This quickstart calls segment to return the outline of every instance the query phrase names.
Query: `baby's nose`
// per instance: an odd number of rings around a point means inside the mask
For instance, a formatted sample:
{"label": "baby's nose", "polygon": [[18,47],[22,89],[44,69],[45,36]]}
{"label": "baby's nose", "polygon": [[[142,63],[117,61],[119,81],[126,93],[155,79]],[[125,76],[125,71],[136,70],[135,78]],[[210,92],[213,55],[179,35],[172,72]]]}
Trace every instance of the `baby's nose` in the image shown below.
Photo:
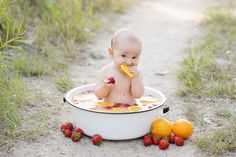
{"label": "baby's nose", "polygon": [[126,62],[129,66],[133,66],[134,63],[130,60],[127,60]]}

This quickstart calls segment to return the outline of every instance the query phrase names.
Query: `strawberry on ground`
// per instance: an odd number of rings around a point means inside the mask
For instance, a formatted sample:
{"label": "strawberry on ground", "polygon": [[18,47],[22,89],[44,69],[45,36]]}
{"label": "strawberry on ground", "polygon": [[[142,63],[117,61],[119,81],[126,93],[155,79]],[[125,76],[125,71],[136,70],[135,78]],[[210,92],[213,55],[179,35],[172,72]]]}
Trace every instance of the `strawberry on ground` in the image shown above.
{"label": "strawberry on ground", "polygon": [[160,140],[161,140],[161,137],[157,135],[153,134],[152,139],[152,141],[154,145],[158,145]]}
{"label": "strawberry on ground", "polygon": [[172,133],[169,138],[171,144],[174,144],[175,142],[175,137]]}
{"label": "strawberry on ground", "polygon": [[103,140],[101,135],[97,134],[96,134],[92,136],[92,141],[94,145],[100,146],[101,142],[102,144],[102,140]]}
{"label": "strawberry on ground", "polygon": [[144,146],[148,146],[152,144],[152,135],[153,134],[149,133],[145,135],[144,136],[143,142]]}
{"label": "strawberry on ground", "polygon": [[72,132],[71,139],[72,141],[77,142],[83,137],[83,133],[82,129],[78,128],[77,128]]}
{"label": "strawberry on ground", "polygon": [[65,132],[67,129],[72,131],[73,129],[73,124],[69,122],[70,123],[66,123],[62,124],[60,128],[63,133],[64,135],[65,133]]}
{"label": "strawberry on ground", "polygon": [[159,143],[159,148],[163,150],[167,149],[169,146],[169,144],[168,139],[164,138],[165,139],[161,139]]}
{"label": "strawberry on ground", "polygon": [[176,136],[175,139],[175,144],[178,146],[183,146],[184,145],[184,141],[182,137],[180,137]]}
{"label": "strawberry on ground", "polygon": [[67,129],[65,131],[65,135],[64,133],[65,137],[71,138],[72,132],[71,130]]}

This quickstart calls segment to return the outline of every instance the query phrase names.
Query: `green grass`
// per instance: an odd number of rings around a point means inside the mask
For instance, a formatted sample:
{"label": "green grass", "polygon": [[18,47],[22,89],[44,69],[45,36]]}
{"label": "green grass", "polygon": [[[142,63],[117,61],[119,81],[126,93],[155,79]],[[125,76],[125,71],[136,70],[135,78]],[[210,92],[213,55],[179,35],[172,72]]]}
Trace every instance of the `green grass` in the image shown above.
{"label": "green grass", "polygon": [[[192,48],[191,48],[188,56],[183,63],[183,69],[177,74],[182,84],[181,94],[184,95],[193,94],[202,97],[223,97],[235,99],[236,97],[236,85],[233,79],[235,74],[234,70],[236,66],[235,58],[236,54],[233,53],[236,42],[236,18],[228,8],[219,9],[208,12],[208,16],[203,23],[203,39]],[[217,117],[215,123],[222,118],[222,121],[218,123],[222,126],[208,130],[194,137],[194,142],[200,149],[205,151],[210,156],[220,156],[229,151],[235,151],[236,147],[236,137],[235,133],[236,127],[236,114],[232,107],[220,104],[211,106],[215,112]],[[197,119],[196,108],[189,107],[186,112],[191,117]],[[225,65],[220,63],[219,60],[224,60]]]}
{"label": "green grass", "polygon": [[224,117],[223,118],[228,120],[230,123],[230,125],[234,127],[235,129],[236,127],[236,111],[234,111],[234,108],[229,105],[218,104],[217,106],[216,104],[215,111],[218,116]]}
{"label": "green grass", "polygon": [[[36,77],[48,74],[56,75],[58,71],[65,70],[71,60],[77,55],[82,42],[93,39],[95,31],[102,29],[104,26],[100,19],[106,13],[115,11],[119,12],[129,5],[132,0],[113,1],[103,0],[88,1],[80,0],[71,1],[59,0],[60,1],[48,0],[35,1],[29,0],[19,0],[15,1],[5,0],[1,0],[0,3],[0,73],[0,114],[1,134],[16,136],[15,129],[20,122],[19,112],[28,102],[29,93],[23,81],[20,76]],[[59,90],[65,91],[73,86],[72,82],[67,78],[61,78],[56,81],[56,85]],[[29,133],[29,137],[33,139],[37,132],[36,130]]]}
{"label": "green grass", "polygon": [[72,88],[74,85],[71,79],[70,79],[66,77],[59,77],[55,79],[55,82],[57,89],[63,92],[64,92]]}
{"label": "green grass", "polygon": [[205,133],[199,135],[194,139],[194,143],[201,149],[207,152],[208,155],[213,156],[219,156],[226,152],[227,151],[235,151],[236,147],[236,136],[235,132],[236,128],[236,113],[230,105],[217,104],[214,109],[215,113],[222,118],[224,118],[226,121],[223,122],[223,126],[221,128],[217,128],[214,130],[205,132]]}
{"label": "green grass", "polygon": [[227,151],[234,151],[236,148],[236,143],[235,128],[229,127],[226,127],[212,131],[211,132],[211,133],[208,132],[201,135],[199,135],[194,139],[194,143],[201,149],[207,152],[209,154],[207,155],[214,156],[221,155]]}
{"label": "green grass", "polygon": [[[224,9],[220,9],[216,11],[212,11],[208,14],[208,18],[204,22],[204,26],[203,39],[193,47],[189,49],[189,54],[183,62],[182,70],[178,73],[178,77],[182,85],[180,94],[184,96],[189,94],[193,94],[199,96],[220,96],[232,98],[236,98],[236,85],[233,79],[234,74],[234,70],[236,67],[236,63],[234,59],[236,55],[235,53],[228,53],[233,52],[236,42],[236,17],[229,11]],[[229,66],[223,66],[216,60],[220,58],[226,60],[229,64]]]}
{"label": "green grass", "polygon": [[18,53],[19,51],[23,51],[22,45],[28,41],[24,39],[24,36],[28,30],[28,26],[24,22],[23,20],[19,21],[15,21],[15,20],[11,14],[10,4],[11,6],[13,2],[8,0],[2,0],[0,3],[0,44],[0,119],[1,129],[0,133],[2,134],[9,135],[15,137],[16,135],[15,130],[17,126],[20,122],[20,117],[19,113],[22,108],[28,103],[29,93],[23,81],[17,72],[11,70],[9,63],[5,58],[10,49],[14,50]]}
{"label": "green grass", "polygon": [[78,47],[78,43],[85,41],[89,39],[91,40],[93,36],[93,32],[104,27],[100,20],[101,17],[99,17],[101,12],[120,11],[124,10],[125,6],[130,5],[133,0],[112,1],[104,0],[86,1],[82,0],[68,1],[63,0],[55,1],[44,0],[33,3],[28,0],[18,0],[16,8],[17,14],[21,14],[29,23],[32,23],[33,30],[35,31],[34,36],[33,47],[39,50],[43,47],[46,47],[48,43],[59,49],[65,57],[74,58],[75,54]]}
{"label": "green grass", "polygon": [[44,61],[42,57],[36,56],[31,56],[33,57],[29,59],[29,58],[30,57],[21,55],[22,56],[17,56],[17,57],[13,59],[12,64],[13,67],[19,74],[27,76],[40,76],[46,73],[47,73],[47,69],[46,65],[47,65],[45,61]]}
{"label": "green grass", "polygon": [[4,127],[3,128],[3,133],[15,137],[15,129],[20,122],[20,117],[19,113],[21,108],[25,106],[28,102],[29,94],[27,89],[26,88],[24,83],[18,75],[13,74],[10,76],[6,76],[6,72],[1,70],[0,75],[0,79],[1,77],[0,84],[0,90],[1,88],[0,95],[0,123],[2,123]]}
{"label": "green grass", "polygon": [[92,3],[91,3],[93,11],[95,12],[98,11],[111,11],[120,12],[124,11],[125,7],[129,6],[130,4],[134,3],[135,0],[122,0],[118,1],[114,0],[96,0]]}
{"label": "green grass", "polygon": [[11,13],[10,6],[12,2],[11,2],[8,0],[1,0],[0,3],[0,33],[1,31],[0,38],[0,50],[6,49],[9,48],[16,49],[22,51],[23,51],[22,47],[17,45],[18,44],[23,43],[27,43],[28,41],[24,39],[24,35],[26,34],[28,30],[28,26],[23,22],[25,21],[16,22],[12,16],[11,18]]}
{"label": "green grass", "polygon": [[196,105],[189,103],[187,104],[189,105],[185,105],[184,112],[184,116],[185,114],[187,118],[192,121],[200,123],[202,126],[204,123],[203,117],[205,115],[202,113],[200,113],[200,111],[197,107]]}

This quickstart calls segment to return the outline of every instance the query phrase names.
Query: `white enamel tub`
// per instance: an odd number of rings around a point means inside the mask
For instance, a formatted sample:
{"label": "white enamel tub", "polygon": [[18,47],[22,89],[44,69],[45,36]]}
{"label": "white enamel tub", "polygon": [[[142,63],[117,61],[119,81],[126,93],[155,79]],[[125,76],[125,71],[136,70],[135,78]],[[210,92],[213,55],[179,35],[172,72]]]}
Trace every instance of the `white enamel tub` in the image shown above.
{"label": "white enamel tub", "polygon": [[143,110],[135,112],[106,112],[93,110],[82,108],[77,105],[75,105],[71,102],[73,95],[90,90],[94,90],[96,85],[97,84],[86,84],[88,85],[81,86],[74,88],[67,92],[63,99],[65,103],[67,103],[71,108],[72,119],[74,126],[82,129],[86,135],[91,136],[95,134],[100,134],[104,139],[111,140],[124,140],[138,138],[144,135],[149,132],[152,121],[161,116],[165,113],[169,111],[169,107],[164,105],[166,99],[165,95],[161,92],[155,89],[145,86],[145,92],[147,95],[151,95],[155,97],[158,97],[160,101],[159,105],[147,110]]}

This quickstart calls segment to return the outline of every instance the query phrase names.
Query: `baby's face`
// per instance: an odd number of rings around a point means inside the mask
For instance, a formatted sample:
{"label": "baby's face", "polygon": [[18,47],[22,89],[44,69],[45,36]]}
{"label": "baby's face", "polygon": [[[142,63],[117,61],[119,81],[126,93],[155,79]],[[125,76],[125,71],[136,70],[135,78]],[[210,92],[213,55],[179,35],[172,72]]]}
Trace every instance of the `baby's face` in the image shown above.
{"label": "baby's face", "polygon": [[130,66],[136,66],[138,65],[141,52],[141,45],[140,43],[132,42],[128,42],[124,40],[122,44],[122,41],[117,47],[112,50],[113,51],[111,56],[115,65],[115,66],[120,67],[121,64],[124,64]]}

